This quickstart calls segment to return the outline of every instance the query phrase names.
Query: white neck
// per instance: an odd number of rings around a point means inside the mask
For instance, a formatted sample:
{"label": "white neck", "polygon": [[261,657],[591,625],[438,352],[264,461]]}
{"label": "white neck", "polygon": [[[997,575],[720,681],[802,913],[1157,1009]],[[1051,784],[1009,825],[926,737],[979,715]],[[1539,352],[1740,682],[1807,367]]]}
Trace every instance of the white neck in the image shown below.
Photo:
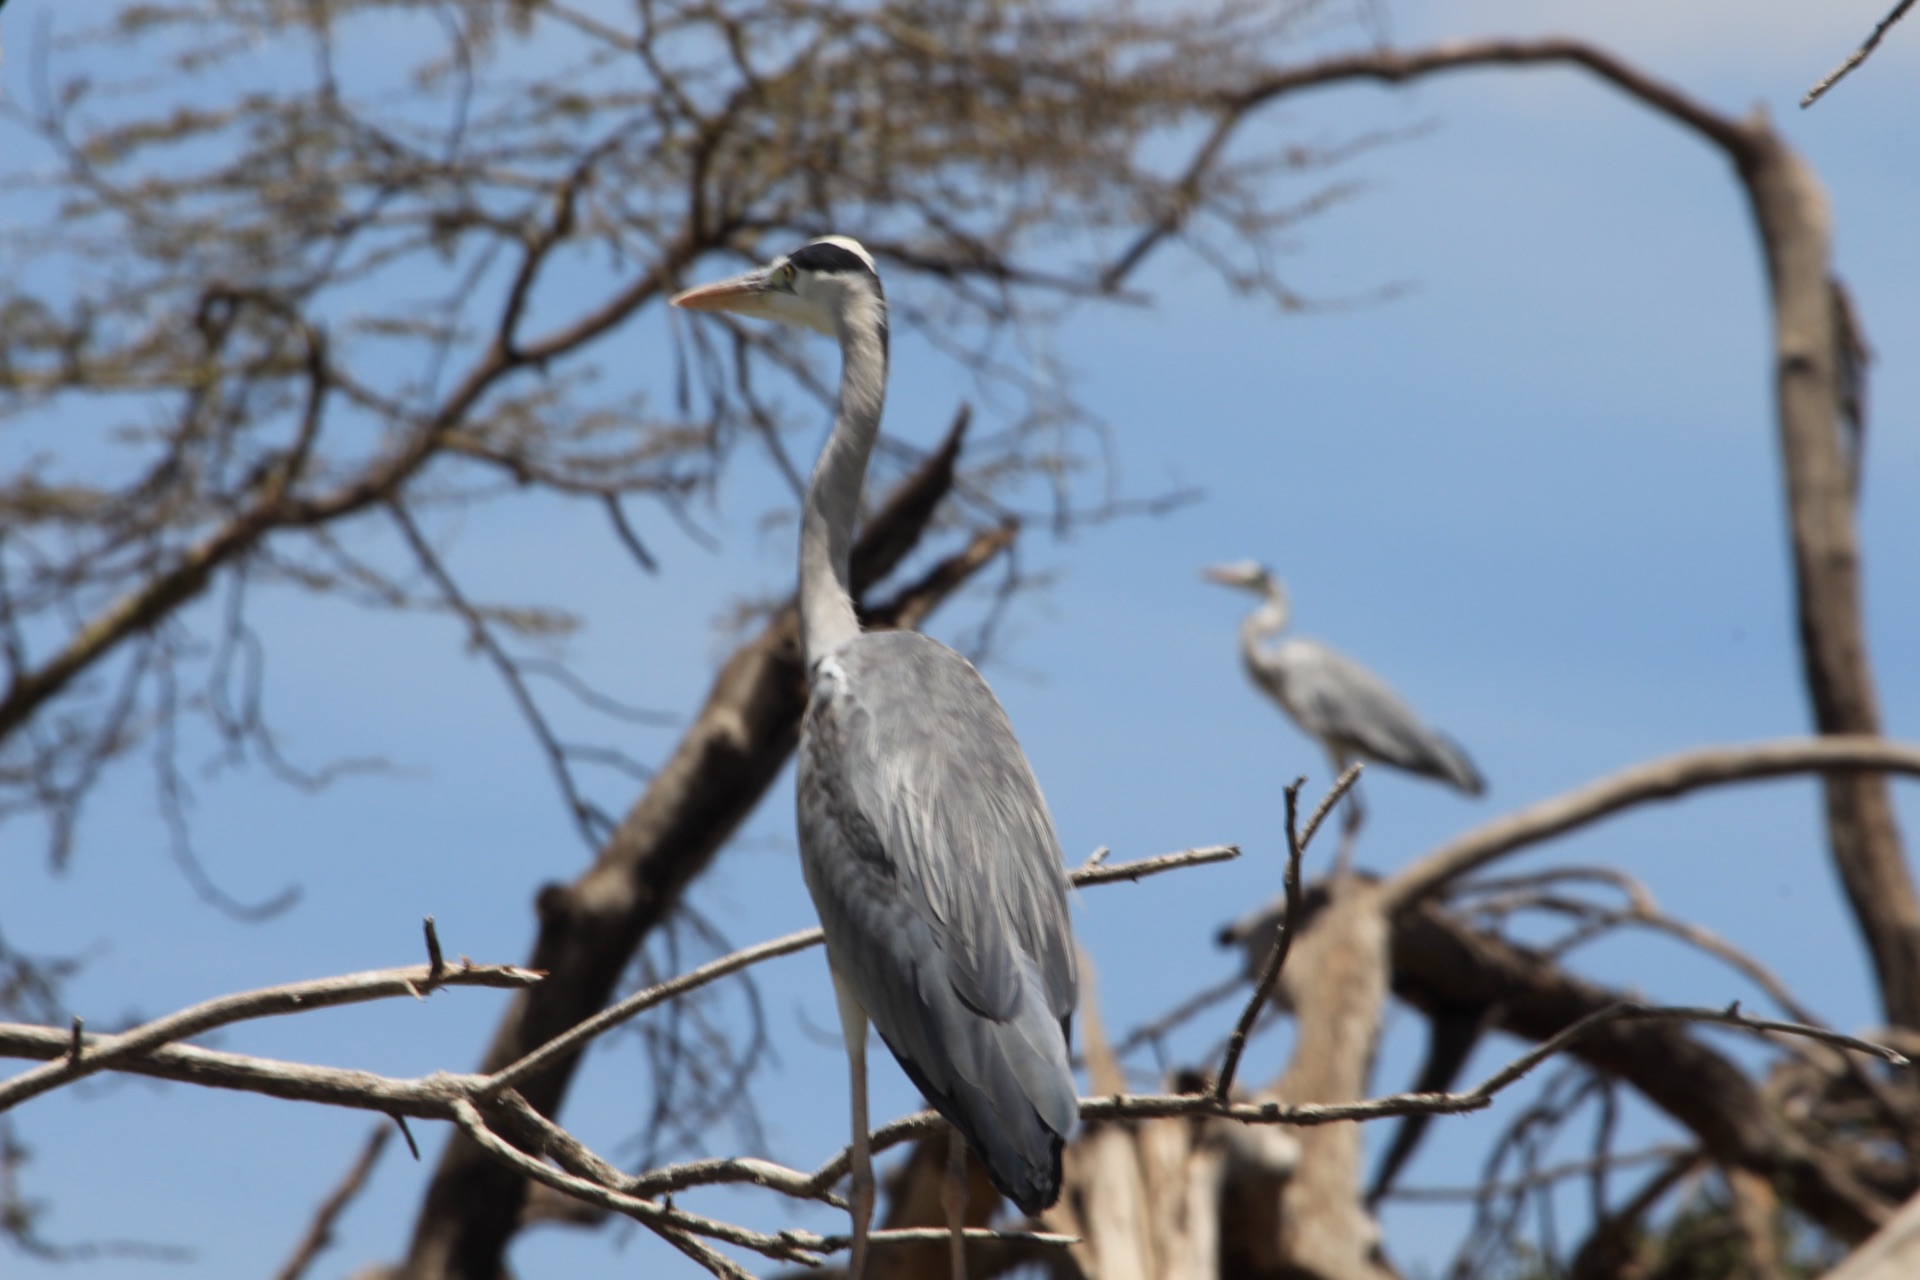
{"label": "white neck", "polygon": [[883,408],[888,360],[882,317],[857,307],[838,325],[844,365],[834,427],[815,466],[804,503],[800,536],[799,603],[804,651],[808,670],[821,657],[859,635],[850,586],[850,552],[864,478]]}
{"label": "white neck", "polygon": [[1270,580],[1263,589],[1264,602],[1244,619],[1240,628],[1240,641],[1244,656],[1251,660],[1261,650],[1263,641],[1269,640],[1284,630],[1288,622],[1288,604],[1284,589]]}

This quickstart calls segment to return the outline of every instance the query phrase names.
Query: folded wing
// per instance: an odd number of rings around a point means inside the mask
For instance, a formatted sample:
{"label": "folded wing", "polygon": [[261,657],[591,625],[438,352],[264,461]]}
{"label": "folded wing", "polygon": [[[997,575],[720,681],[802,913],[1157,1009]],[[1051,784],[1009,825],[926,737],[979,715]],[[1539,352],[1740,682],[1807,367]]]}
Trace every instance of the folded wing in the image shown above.
{"label": "folded wing", "polygon": [[799,823],[804,871],[825,931],[830,960],[914,1082],[971,1143],[1001,1190],[1029,1213],[1053,1202],[1059,1192],[1061,1147],[1078,1114],[1067,1050],[1067,1025],[1076,1000],[1077,985],[1060,848],[1043,797],[1001,707],[978,672],[958,654],[914,632],[864,634],[820,661],[815,670],[799,758]]}

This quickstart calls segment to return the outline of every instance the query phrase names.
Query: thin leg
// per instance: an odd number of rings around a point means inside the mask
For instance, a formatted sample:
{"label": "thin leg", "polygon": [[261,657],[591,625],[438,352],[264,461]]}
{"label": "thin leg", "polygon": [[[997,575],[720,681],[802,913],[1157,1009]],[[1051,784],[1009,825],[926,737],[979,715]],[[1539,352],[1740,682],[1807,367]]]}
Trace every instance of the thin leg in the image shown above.
{"label": "thin leg", "polygon": [[[1345,795],[1343,803],[1345,811],[1340,842],[1332,868],[1332,879],[1338,880],[1346,876],[1351,869],[1355,845],[1364,817],[1360,783],[1358,779]],[[1344,753],[1330,753],[1334,779],[1344,773],[1350,762]]]}
{"label": "thin leg", "polygon": [[951,1236],[951,1260],[952,1280],[967,1280],[967,1273],[964,1230],[968,1191],[967,1144],[958,1128],[950,1128],[947,1166],[942,1199]]}
{"label": "thin leg", "polygon": [[868,1018],[864,1010],[835,973],[834,984],[850,1066],[852,1142],[851,1146],[849,1199],[852,1219],[852,1241],[848,1280],[861,1280],[865,1273],[868,1237],[875,1198],[875,1182],[872,1170],[867,1098],[866,1051]]}

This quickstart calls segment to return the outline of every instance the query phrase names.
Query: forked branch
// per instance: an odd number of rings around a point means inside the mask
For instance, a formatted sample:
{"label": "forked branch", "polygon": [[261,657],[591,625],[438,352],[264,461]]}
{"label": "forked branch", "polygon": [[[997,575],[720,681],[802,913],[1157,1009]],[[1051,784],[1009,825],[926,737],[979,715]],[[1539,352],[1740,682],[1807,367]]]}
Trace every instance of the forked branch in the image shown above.
{"label": "forked branch", "polygon": [[1364,767],[1358,763],[1348,766],[1324,796],[1302,832],[1297,821],[1298,795],[1306,779],[1298,778],[1285,789],[1285,821],[1288,859],[1284,875],[1285,910],[1284,919],[1248,1000],[1229,1037],[1214,1092],[1216,1099],[1227,1100],[1247,1039],[1282,970],[1300,924],[1303,901],[1301,889],[1301,863],[1306,848],[1329,812],[1357,781]]}

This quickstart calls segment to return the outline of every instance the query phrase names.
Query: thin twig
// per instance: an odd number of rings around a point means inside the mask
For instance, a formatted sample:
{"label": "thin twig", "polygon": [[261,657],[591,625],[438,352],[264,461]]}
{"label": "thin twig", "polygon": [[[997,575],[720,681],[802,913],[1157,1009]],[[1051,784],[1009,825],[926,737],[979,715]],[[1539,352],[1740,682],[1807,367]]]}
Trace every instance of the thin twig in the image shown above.
{"label": "thin twig", "polygon": [[[416,995],[429,974],[426,966],[411,966],[287,984],[219,997],[157,1019],[119,1035],[84,1038],[84,1057],[75,1059],[65,1036],[60,1059],[18,1074],[0,1085],[0,1113],[56,1087],[146,1055],[159,1048],[218,1027],[242,1021],[394,997]],[[510,966],[474,966],[444,972],[441,985],[516,988],[530,987],[542,979],[538,973]]]}
{"label": "thin twig", "polygon": [[344,1211],[363,1188],[393,1130],[382,1123],[374,1128],[346,1175],[320,1205],[313,1219],[289,1259],[275,1275],[275,1280],[298,1280],[318,1255],[333,1242],[335,1225]]}
{"label": "thin twig", "polygon": [[691,1187],[724,1183],[757,1185],[800,1199],[818,1199],[843,1210],[848,1207],[844,1198],[821,1186],[813,1175],[752,1157],[701,1159],[653,1170],[624,1181],[620,1189],[632,1195],[650,1197],[671,1193]]}
{"label": "thin twig", "polygon": [[1902,18],[1913,5],[1914,0],[1899,0],[1893,10],[1877,24],[1859,48],[1812,87],[1801,100],[1800,105],[1804,109],[1809,107],[1871,55],[1890,28]]}
{"label": "thin twig", "polygon": [[1734,1005],[1724,1009],[1656,1006],[1621,1001],[1578,1020],[1503,1067],[1474,1089],[1458,1093],[1406,1093],[1349,1103],[1327,1104],[1235,1103],[1211,1094],[1151,1095],[1119,1095],[1081,1100],[1082,1120],[1098,1120],[1187,1116],[1216,1116],[1245,1123],[1304,1126],[1414,1114],[1455,1114],[1485,1109],[1496,1094],[1524,1077],[1540,1064],[1603,1025],[1619,1020],[1649,1020],[1707,1022],[1761,1032],[1801,1036],[1905,1065],[1908,1060],[1892,1048],[1817,1027],[1745,1017]]}
{"label": "thin twig", "polygon": [[771,1236],[624,1194],[608,1186],[556,1169],[506,1143],[488,1127],[475,1104],[464,1099],[456,1099],[451,1106],[452,1119],[467,1137],[499,1159],[538,1182],[625,1215],[657,1231],[673,1230],[696,1233],[746,1248],[778,1260],[817,1264],[821,1237],[809,1232],[790,1231]]}
{"label": "thin twig", "polygon": [[444,958],[441,944],[438,938],[434,916],[428,915],[423,918],[423,932],[429,959],[429,970],[427,984],[429,989],[438,983],[444,974],[445,968]]}
{"label": "thin twig", "polygon": [[1195,848],[1179,852],[1111,864],[1091,858],[1084,865],[1069,872],[1069,880],[1076,888],[1125,881],[1136,881],[1144,877],[1182,868],[1226,861],[1239,857],[1241,852],[1237,845],[1223,844]]}
{"label": "thin twig", "polygon": [[1237,973],[1189,997],[1164,1014],[1127,1032],[1112,1048],[1114,1058],[1123,1058],[1144,1044],[1157,1042],[1180,1026],[1238,992],[1244,980],[1244,974]]}
{"label": "thin twig", "polygon": [[[816,928],[798,932],[727,955],[675,978],[640,991],[585,1020],[492,1075],[486,1094],[514,1087],[606,1031],[655,1006],[753,964],[816,946],[823,941],[823,934]],[[1181,868],[1237,858],[1238,847],[1218,844],[1116,864],[1088,864],[1068,874],[1075,886],[1098,885],[1124,880],[1131,881]]]}
{"label": "thin twig", "polygon": [[1385,1200],[1420,1203],[1474,1202],[1491,1195],[1513,1194],[1550,1186],[1566,1179],[1588,1175],[1598,1167],[1616,1170],[1683,1157],[1693,1157],[1699,1154],[1697,1148],[1678,1144],[1662,1144],[1643,1150],[1606,1156],[1604,1160],[1588,1158],[1545,1167],[1509,1180],[1472,1186],[1408,1187],[1390,1189],[1381,1198]]}
{"label": "thin twig", "polygon": [[1298,777],[1285,791],[1285,823],[1288,852],[1284,877],[1285,911],[1283,923],[1259,975],[1251,997],[1236,1022],[1225,1049],[1221,1069],[1214,1088],[1214,1098],[1227,1099],[1248,1038],[1277,981],[1299,927],[1303,897],[1300,884],[1301,864],[1305,849],[1329,812],[1358,779],[1362,769],[1357,763],[1343,771],[1312,814],[1303,834],[1297,825],[1298,795],[1306,780]]}
{"label": "thin twig", "polygon": [[1299,846],[1303,851],[1310,843],[1326,818],[1337,804],[1358,781],[1364,769],[1364,764],[1356,762],[1347,767],[1336,780],[1313,812],[1299,838]]}
{"label": "thin twig", "polygon": [[675,978],[636,993],[581,1022],[489,1077],[483,1094],[492,1094],[518,1085],[606,1031],[655,1006],[760,961],[785,955],[817,945],[824,939],[820,930],[816,928],[796,932],[725,956]]}
{"label": "thin twig", "polygon": [[394,1125],[405,1141],[412,1159],[418,1164],[421,1160],[421,1151],[404,1114],[396,1112],[390,1115]]}
{"label": "thin twig", "polygon": [[[999,1230],[990,1228],[971,1227],[962,1229],[963,1238],[974,1241],[992,1241],[1037,1244],[1056,1247],[1067,1247],[1082,1242],[1080,1237],[1039,1231]],[[868,1240],[871,1245],[916,1243],[931,1244],[945,1243],[952,1238],[950,1229],[944,1227],[930,1227],[878,1229],[869,1233]],[[828,1235],[822,1237],[828,1252],[836,1252],[850,1247],[852,1236]]]}

